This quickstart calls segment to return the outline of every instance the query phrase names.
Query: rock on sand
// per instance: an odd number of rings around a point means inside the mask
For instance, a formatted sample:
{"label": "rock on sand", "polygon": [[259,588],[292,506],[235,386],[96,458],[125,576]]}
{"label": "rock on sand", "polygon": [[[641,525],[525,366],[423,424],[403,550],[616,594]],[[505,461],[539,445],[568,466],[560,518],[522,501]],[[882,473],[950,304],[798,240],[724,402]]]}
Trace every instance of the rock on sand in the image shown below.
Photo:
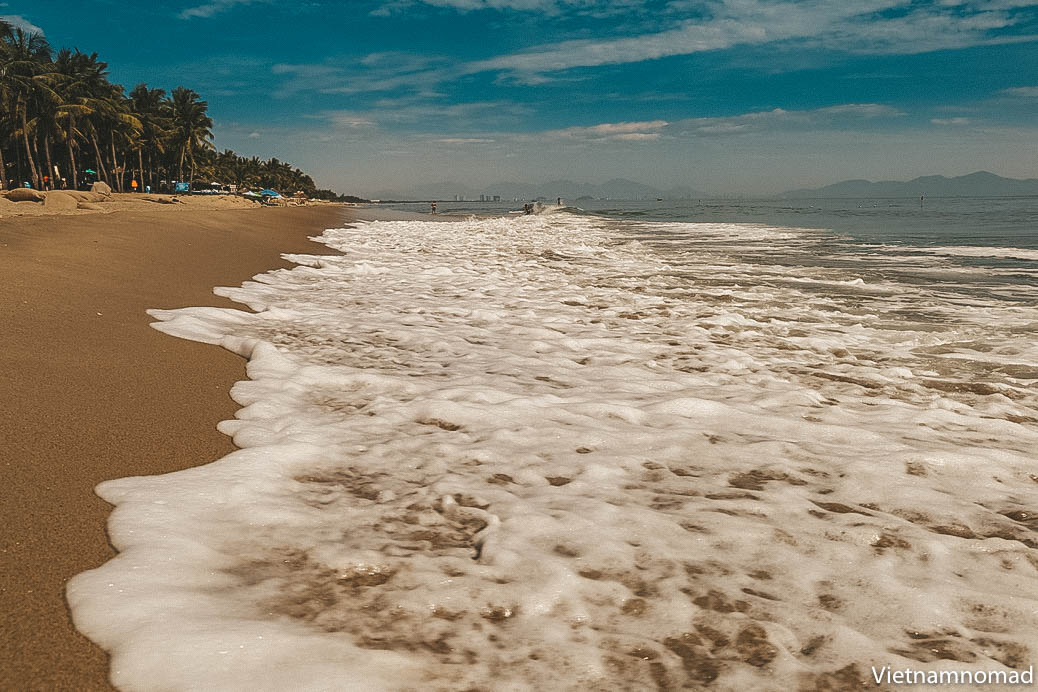
{"label": "rock on sand", "polygon": [[112,191],[109,185],[101,181],[97,181],[92,184],[91,188],[91,192],[98,193],[107,196],[111,195]]}
{"label": "rock on sand", "polygon": [[39,202],[44,200],[44,194],[38,190],[27,188],[15,188],[6,193],[6,198],[15,202],[28,201]]}
{"label": "rock on sand", "polygon": [[59,210],[75,210],[79,201],[73,196],[60,191],[52,191],[46,194],[44,201],[44,207],[48,209]]}

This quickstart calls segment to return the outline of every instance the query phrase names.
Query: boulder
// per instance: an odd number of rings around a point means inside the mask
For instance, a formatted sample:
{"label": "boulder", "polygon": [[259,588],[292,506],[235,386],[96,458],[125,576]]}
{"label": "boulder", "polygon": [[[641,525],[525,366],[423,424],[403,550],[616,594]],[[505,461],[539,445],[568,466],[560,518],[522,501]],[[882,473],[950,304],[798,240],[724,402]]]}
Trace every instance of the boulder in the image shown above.
{"label": "boulder", "polygon": [[77,209],[96,211],[103,211],[103,207],[96,203],[82,201],[77,204]]}
{"label": "boulder", "polygon": [[110,196],[113,193],[109,185],[101,181],[97,181],[92,184],[90,192],[99,193],[106,196]]}
{"label": "boulder", "polygon": [[46,194],[44,201],[44,207],[48,209],[60,211],[65,210],[76,210],[78,201],[75,197],[60,191],[51,191]]}
{"label": "boulder", "polygon": [[88,201],[92,198],[92,193],[77,190],[73,190],[60,190],[59,192],[72,197],[78,201]]}
{"label": "boulder", "polygon": [[16,188],[9,191],[5,195],[7,199],[16,202],[27,201],[40,202],[44,200],[44,194],[36,189],[24,188]]}

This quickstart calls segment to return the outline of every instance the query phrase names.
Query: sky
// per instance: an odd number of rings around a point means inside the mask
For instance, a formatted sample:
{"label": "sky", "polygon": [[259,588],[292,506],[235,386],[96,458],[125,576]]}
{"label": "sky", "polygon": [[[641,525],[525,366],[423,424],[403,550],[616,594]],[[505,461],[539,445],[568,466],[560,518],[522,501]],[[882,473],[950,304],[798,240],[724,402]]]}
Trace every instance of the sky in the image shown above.
{"label": "sky", "polygon": [[77,47],[109,63],[110,78],[129,89],[140,82],[168,90],[184,84],[209,102],[217,148],[291,162],[312,174],[320,186],[364,196],[446,181],[472,186],[509,181],[540,183],[556,179],[600,183],[619,176],[658,187],[688,186],[708,193],[766,195],[854,178],[903,180],[929,174],[958,175],[984,169],[1007,177],[1038,178],[1038,5],[1032,0],[416,0],[327,2],[319,0],[188,0],[165,2],[0,1],[0,15],[17,26],[42,32],[54,47]]}

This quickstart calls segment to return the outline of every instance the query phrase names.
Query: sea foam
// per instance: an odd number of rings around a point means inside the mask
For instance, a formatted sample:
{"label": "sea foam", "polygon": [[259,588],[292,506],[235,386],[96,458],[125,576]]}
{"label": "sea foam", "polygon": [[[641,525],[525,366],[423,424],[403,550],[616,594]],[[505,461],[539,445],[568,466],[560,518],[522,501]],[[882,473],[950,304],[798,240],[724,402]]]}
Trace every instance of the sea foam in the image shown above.
{"label": "sea foam", "polygon": [[[242,448],[215,463],[167,475],[105,481],[97,492],[116,507],[108,528],[118,557],[71,580],[67,594],[77,628],[112,653],[112,680],[122,689],[320,690],[377,689],[850,689],[867,683],[870,667],[1011,670],[1033,664],[1038,630],[1038,412],[1035,302],[961,291],[972,275],[927,256],[847,255],[818,232],[734,224],[621,223],[565,214],[516,218],[362,223],[322,235],[342,256],[290,256],[300,267],[261,275],[241,287],[217,291],[257,312],[200,307],[152,313],[168,334],[221,345],[248,358],[248,379],[231,389],[242,410],[219,427]],[[911,278],[937,270],[952,276],[939,286]]]}

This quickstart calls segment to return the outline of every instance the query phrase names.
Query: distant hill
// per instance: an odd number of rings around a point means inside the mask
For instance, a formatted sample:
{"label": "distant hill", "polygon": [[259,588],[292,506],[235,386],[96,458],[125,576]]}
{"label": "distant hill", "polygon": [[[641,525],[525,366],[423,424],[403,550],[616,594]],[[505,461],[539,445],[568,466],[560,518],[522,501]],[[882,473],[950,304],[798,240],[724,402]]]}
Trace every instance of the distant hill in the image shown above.
{"label": "distant hill", "polygon": [[665,198],[670,199],[687,199],[708,197],[708,195],[687,187],[678,187],[662,190],[634,181],[618,178],[600,184],[576,182],[568,180],[556,180],[541,184],[506,182],[491,184],[481,189],[449,182],[424,185],[408,191],[395,191],[391,190],[376,192],[374,198],[404,200],[410,199],[431,200],[452,200],[457,196],[470,200],[478,200],[480,195],[499,196],[504,200],[531,200],[539,198],[553,200],[559,197],[571,201],[581,197],[587,198],[624,200]]}
{"label": "distant hill", "polygon": [[819,188],[793,190],[782,194],[788,198],[917,198],[923,195],[934,197],[970,197],[1025,196],[1038,195],[1038,179],[1018,179],[1006,178],[984,171],[950,178],[943,176],[926,176],[907,181],[888,181],[848,180]]}

